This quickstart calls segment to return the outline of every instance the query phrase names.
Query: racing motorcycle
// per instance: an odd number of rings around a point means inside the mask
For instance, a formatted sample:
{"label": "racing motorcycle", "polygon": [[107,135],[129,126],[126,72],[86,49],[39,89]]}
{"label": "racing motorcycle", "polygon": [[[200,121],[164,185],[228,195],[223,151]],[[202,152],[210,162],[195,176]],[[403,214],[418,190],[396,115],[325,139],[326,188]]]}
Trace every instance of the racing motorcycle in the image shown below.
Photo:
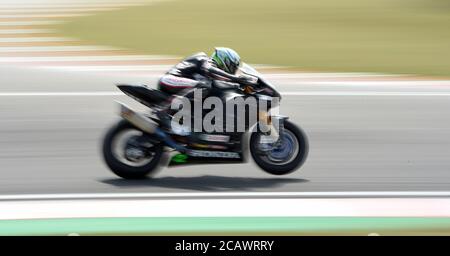
{"label": "racing motorcycle", "polygon": [[[119,102],[121,120],[110,128],[104,137],[102,151],[105,162],[112,172],[125,179],[140,179],[153,176],[160,166],[176,166],[188,164],[239,163],[245,162],[249,158],[248,154],[261,169],[268,173],[275,175],[283,175],[293,172],[303,164],[308,154],[308,138],[301,128],[292,122],[285,116],[270,114],[271,110],[277,107],[281,97],[279,92],[253,68],[247,64],[243,63],[239,70],[242,76],[246,76],[245,83],[233,84],[218,79],[212,80],[208,89],[208,96],[219,97],[225,106],[227,102],[240,98],[247,99],[253,96],[256,106],[248,106],[234,110],[233,114],[244,110],[245,118],[244,131],[215,131],[209,132],[201,131],[181,132],[167,127],[164,120],[157,115],[163,103],[173,96],[144,85],[116,85],[122,92],[149,108],[149,113],[140,113]],[[246,114],[250,107],[256,107],[258,112],[256,120],[251,118]],[[222,121],[230,119],[224,117]]]}

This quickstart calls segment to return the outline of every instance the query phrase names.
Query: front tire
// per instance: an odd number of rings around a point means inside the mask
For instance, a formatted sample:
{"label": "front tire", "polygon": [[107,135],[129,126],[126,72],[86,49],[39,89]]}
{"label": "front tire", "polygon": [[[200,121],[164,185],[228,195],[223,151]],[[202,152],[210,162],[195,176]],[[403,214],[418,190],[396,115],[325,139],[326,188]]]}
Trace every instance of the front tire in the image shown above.
{"label": "front tire", "polygon": [[268,173],[275,175],[283,175],[288,174],[300,168],[305,161],[307,157],[309,148],[308,141],[306,134],[302,131],[300,127],[291,122],[287,120],[283,122],[284,124],[285,133],[288,133],[290,137],[294,138],[298,141],[298,146],[296,147],[295,154],[286,163],[273,161],[269,156],[270,153],[266,154],[262,153],[258,148],[260,141],[260,134],[256,132],[252,132],[250,139],[250,150],[252,157],[258,166]]}
{"label": "front tire", "polygon": [[143,179],[151,175],[155,174],[160,160],[163,153],[163,147],[160,143],[156,144],[151,147],[151,158],[145,160],[138,164],[124,158],[124,156],[116,150],[118,137],[125,132],[133,132],[135,137],[144,133],[125,120],[122,120],[109,129],[103,140],[103,145],[102,149],[105,162],[112,172],[118,176],[127,179]]}

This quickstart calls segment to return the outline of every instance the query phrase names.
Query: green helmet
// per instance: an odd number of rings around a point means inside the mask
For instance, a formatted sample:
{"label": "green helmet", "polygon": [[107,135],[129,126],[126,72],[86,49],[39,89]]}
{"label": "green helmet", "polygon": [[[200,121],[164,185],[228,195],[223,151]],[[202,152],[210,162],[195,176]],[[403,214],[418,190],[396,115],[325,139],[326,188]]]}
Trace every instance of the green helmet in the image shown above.
{"label": "green helmet", "polygon": [[211,57],[213,61],[217,66],[219,68],[230,74],[235,74],[237,70],[240,65],[240,56],[233,50],[229,48],[221,47],[216,47],[214,52]]}

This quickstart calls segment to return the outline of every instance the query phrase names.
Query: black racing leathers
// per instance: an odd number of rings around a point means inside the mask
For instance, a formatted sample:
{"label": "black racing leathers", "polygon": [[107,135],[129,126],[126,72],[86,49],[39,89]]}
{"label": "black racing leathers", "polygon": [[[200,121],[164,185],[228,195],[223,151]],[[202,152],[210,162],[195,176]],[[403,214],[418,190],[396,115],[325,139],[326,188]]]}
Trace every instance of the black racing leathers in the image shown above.
{"label": "black racing leathers", "polygon": [[[205,88],[201,85],[209,84],[212,79],[219,79],[234,83],[239,83],[241,78],[237,76],[227,73],[216,67],[215,63],[204,53],[198,53],[183,60],[172,68],[159,80],[158,87],[163,92],[173,95],[182,95],[186,97],[191,97],[195,88]],[[170,105],[171,105],[172,98],[163,104],[157,114],[164,128],[170,129],[171,115]]]}
{"label": "black racing leathers", "polygon": [[241,78],[240,77],[226,72],[216,67],[215,63],[204,53],[197,53],[183,60],[172,68],[159,80],[158,87],[161,91],[171,94],[178,94],[185,89],[191,89],[201,83],[204,83],[213,79],[227,80],[231,82],[239,83]]}

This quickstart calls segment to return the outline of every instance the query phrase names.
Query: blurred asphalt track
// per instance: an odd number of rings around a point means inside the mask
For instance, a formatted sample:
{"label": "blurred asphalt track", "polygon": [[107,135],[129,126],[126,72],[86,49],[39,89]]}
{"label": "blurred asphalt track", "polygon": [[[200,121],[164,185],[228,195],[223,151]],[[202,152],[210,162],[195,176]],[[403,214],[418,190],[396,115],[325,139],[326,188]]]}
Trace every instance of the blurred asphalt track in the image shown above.
{"label": "blurred asphalt track", "polygon": [[[450,87],[444,85],[407,87],[401,86],[367,86],[364,81],[358,86],[312,85],[290,85],[286,79],[279,87],[281,91],[298,92],[310,91],[317,95],[323,92],[341,92],[349,91],[351,95],[310,96],[286,95],[282,101],[281,112],[303,127],[310,139],[310,155],[305,165],[299,171],[284,177],[276,177],[268,175],[252,165],[213,165],[182,167],[164,169],[154,180],[128,181],[118,179],[103,165],[99,152],[100,141],[105,130],[118,119],[114,100],[118,99],[133,103],[124,96],[48,96],[36,94],[11,95],[4,92],[118,92],[112,85],[116,82],[142,82],[153,84],[157,77],[138,77],[119,74],[109,75],[81,72],[70,73],[37,69],[2,67],[0,69],[0,112],[1,116],[0,137],[0,154],[1,168],[0,194],[123,192],[254,191],[440,191],[448,190],[450,183]],[[420,96],[389,96],[371,95],[371,91],[421,92],[447,93],[447,96],[430,95]],[[351,94],[362,91],[368,93],[361,96]]]}
{"label": "blurred asphalt track", "polygon": [[[87,67],[64,65],[59,66],[54,52],[61,51],[65,57],[72,52],[78,56],[81,48],[61,48],[65,42],[54,38],[49,31],[21,30],[26,19],[11,20],[11,16],[0,16],[0,35],[0,176],[0,194],[78,193],[174,192],[259,191],[272,192],[293,191],[448,191],[450,183],[450,81],[418,81],[408,77],[390,77],[353,74],[272,74],[267,77],[283,92],[290,92],[282,100],[281,113],[287,115],[304,129],[310,140],[310,154],[304,166],[292,175],[277,177],[266,174],[251,164],[190,166],[165,169],[153,180],[125,181],[114,176],[103,164],[99,151],[100,141],[106,129],[117,120],[115,99],[133,103],[127,97],[108,95],[117,91],[112,84],[121,82],[153,84],[167,66],[152,66],[148,63],[138,67],[128,63],[128,71],[122,66],[107,66],[98,63]],[[22,42],[17,38],[29,38],[29,34],[20,33],[45,33],[45,42]],[[2,15],[14,15],[14,8],[9,14],[4,7]],[[70,95],[74,92],[84,92],[84,95]],[[32,59],[27,52],[34,57],[41,57],[45,59]],[[48,95],[56,92],[62,95]]]}

